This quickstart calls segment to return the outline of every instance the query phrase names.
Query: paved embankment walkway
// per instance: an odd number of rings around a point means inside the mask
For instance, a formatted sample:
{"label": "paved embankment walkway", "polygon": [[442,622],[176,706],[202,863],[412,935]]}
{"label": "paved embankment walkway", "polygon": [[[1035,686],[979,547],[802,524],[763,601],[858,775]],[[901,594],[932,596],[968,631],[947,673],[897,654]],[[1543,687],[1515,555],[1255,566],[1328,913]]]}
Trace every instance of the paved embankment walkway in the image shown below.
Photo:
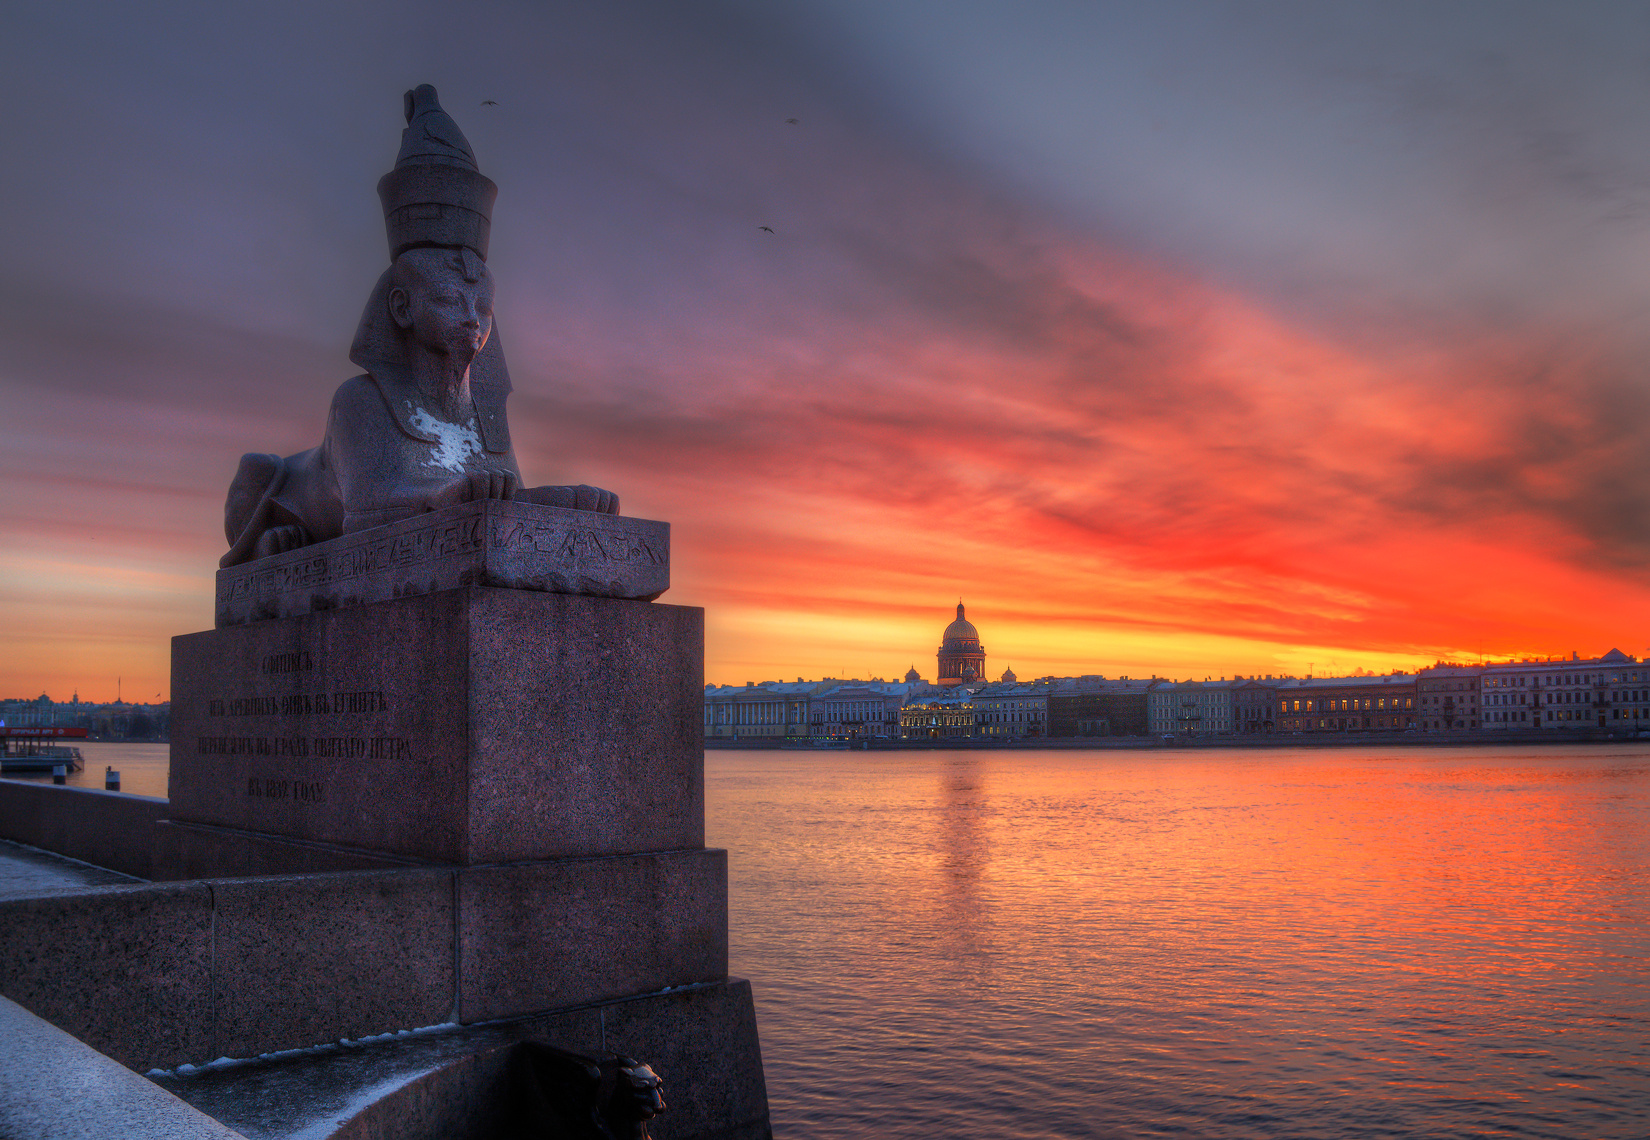
{"label": "paved embankment walkway", "polygon": [[10,841],[0,840],[0,899],[11,899],[81,891],[88,888],[137,883],[143,881],[133,877],[80,862]]}

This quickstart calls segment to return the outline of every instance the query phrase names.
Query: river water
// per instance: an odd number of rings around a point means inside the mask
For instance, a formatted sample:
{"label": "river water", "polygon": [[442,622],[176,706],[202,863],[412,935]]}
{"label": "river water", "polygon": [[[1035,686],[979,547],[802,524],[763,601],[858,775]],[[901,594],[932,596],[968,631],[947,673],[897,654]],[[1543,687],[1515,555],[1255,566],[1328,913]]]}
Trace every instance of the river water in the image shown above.
{"label": "river water", "polygon": [[1119,752],[708,753],[709,841],[730,849],[734,970],[753,979],[776,1134],[785,1138],[1266,1137],[1567,1137],[1650,1137],[1650,962],[1650,747],[1204,750]]}
{"label": "river water", "polygon": [[[782,1140],[1112,1138],[1558,1137],[1590,1140],[1650,1135],[1650,745],[1476,748],[933,752],[708,752],[707,841],[730,850],[732,971],[753,981],[776,1135]],[[165,746],[93,745],[85,751],[90,784],[113,762],[127,791],[165,795]]]}
{"label": "river water", "polygon": [[[66,774],[66,785],[103,790],[105,786],[106,768],[112,768],[121,774],[121,789],[123,793],[163,798],[168,795],[168,745],[144,743],[65,741],[82,752],[83,770]],[[40,783],[51,783],[50,774],[8,776],[7,779],[25,779]]]}

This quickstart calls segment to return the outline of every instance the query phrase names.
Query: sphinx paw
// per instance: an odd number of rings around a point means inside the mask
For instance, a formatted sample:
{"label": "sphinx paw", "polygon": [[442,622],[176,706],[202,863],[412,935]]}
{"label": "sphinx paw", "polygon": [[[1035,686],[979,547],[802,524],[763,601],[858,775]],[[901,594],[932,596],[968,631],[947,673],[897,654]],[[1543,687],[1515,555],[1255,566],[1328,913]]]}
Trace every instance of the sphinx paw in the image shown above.
{"label": "sphinx paw", "polygon": [[579,485],[571,489],[574,493],[574,509],[615,515],[619,514],[619,497],[614,493],[598,487],[586,485]]}
{"label": "sphinx paw", "polygon": [[260,558],[289,551],[311,544],[312,540],[306,529],[299,525],[293,524],[269,528],[258,539],[254,549],[253,558]]}

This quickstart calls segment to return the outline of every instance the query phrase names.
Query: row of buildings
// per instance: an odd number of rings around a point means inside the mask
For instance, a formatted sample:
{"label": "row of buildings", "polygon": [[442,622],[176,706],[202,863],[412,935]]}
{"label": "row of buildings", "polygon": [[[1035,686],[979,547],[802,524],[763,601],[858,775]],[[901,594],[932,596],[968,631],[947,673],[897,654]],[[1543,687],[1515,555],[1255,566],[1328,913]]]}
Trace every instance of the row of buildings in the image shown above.
{"label": "row of buildings", "polygon": [[170,703],[138,704],[118,701],[101,703],[81,701],[77,693],[68,701],[53,701],[46,693],[34,698],[0,699],[0,729],[58,727],[86,729],[92,738],[103,739],[149,741],[166,739],[169,733]]}
{"label": "row of buildings", "polygon": [[774,741],[865,738],[895,740],[1203,736],[1404,732],[1440,733],[1593,729],[1650,731],[1650,666],[1614,649],[1595,659],[1531,659],[1468,665],[1441,665],[1409,674],[1308,677],[1261,676],[1179,681],[1162,678],[1046,677],[1023,683],[1008,669],[996,683],[984,679],[985,651],[959,603],[956,620],[947,627],[938,653],[939,678],[930,684],[912,668],[901,681],[833,679],[705,687],[704,732],[708,740]]}

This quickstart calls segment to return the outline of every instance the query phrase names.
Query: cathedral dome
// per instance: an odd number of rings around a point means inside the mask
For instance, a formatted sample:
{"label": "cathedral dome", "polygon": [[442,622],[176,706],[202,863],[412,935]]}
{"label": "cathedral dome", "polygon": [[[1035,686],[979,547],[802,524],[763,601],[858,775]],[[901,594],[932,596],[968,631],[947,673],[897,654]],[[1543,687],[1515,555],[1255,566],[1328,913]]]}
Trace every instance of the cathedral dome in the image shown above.
{"label": "cathedral dome", "polygon": [[935,682],[941,686],[953,686],[973,683],[984,676],[986,654],[980,642],[977,629],[966,618],[963,604],[959,601],[955,620],[944,631],[938,653],[938,676]]}
{"label": "cathedral dome", "polygon": [[961,648],[979,646],[979,636],[976,627],[965,618],[963,603],[957,605],[957,618],[945,630],[942,636],[942,644],[947,647]]}

